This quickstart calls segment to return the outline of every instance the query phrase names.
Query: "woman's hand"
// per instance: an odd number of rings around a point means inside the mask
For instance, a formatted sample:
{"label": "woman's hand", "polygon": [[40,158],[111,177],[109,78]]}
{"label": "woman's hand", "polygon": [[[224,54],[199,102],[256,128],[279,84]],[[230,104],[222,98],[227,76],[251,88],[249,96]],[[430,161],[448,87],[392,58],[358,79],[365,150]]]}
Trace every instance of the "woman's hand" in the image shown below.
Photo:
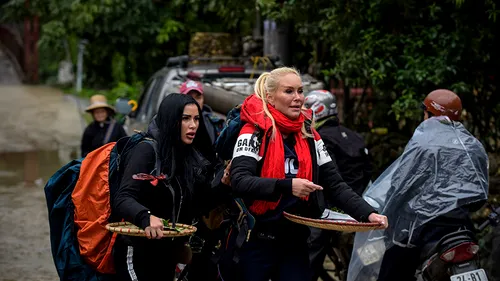
{"label": "woman's hand", "polygon": [[381,225],[380,229],[386,229],[388,226],[388,220],[386,216],[380,215],[375,213],[371,213],[368,218],[369,221],[372,222],[380,223]]}
{"label": "woman's hand", "polygon": [[145,231],[148,239],[161,239],[163,236],[163,227],[164,229],[163,221],[159,218],[155,216],[151,215],[150,218],[150,226],[146,227]]}
{"label": "woman's hand", "polygon": [[301,198],[306,197],[312,192],[318,190],[323,190],[322,186],[317,185],[310,181],[305,179],[298,178],[294,178],[293,180],[292,178],[292,194],[297,197]]}
{"label": "woman's hand", "polygon": [[231,185],[230,173],[231,163],[230,161],[229,163],[225,169],[224,172],[223,176],[221,180],[222,183],[229,186]]}

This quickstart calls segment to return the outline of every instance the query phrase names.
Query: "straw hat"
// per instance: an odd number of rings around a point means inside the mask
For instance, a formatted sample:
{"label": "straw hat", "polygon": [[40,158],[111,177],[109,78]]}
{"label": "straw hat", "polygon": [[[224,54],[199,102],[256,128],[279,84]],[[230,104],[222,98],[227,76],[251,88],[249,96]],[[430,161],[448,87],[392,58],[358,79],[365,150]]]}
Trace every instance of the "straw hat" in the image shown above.
{"label": "straw hat", "polygon": [[86,108],[85,112],[90,112],[95,109],[102,108],[106,108],[110,110],[114,113],[116,112],[115,108],[108,104],[107,102],[107,98],[103,95],[93,95],[90,99],[90,106]]}

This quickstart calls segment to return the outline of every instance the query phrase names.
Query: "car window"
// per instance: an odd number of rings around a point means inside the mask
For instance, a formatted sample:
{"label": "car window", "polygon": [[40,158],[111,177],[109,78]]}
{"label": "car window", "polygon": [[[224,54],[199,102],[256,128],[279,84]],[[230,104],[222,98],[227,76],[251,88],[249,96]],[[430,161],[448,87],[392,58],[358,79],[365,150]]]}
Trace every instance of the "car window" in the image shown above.
{"label": "car window", "polygon": [[157,109],[160,103],[160,95],[162,90],[164,86],[165,76],[160,76],[155,79],[157,81],[152,89],[150,96],[150,98],[146,111],[147,122],[157,113]]}
{"label": "car window", "polygon": [[144,89],[144,91],[139,100],[138,109],[135,113],[135,116],[131,116],[134,117],[139,121],[142,122],[147,122],[150,120],[147,120],[148,110],[151,99],[152,94],[158,83],[158,79],[156,78],[149,81],[149,82]]}
{"label": "car window", "polygon": [[[170,82],[166,83],[167,84],[163,86],[161,92],[161,96],[159,97],[159,101],[163,100],[167,95],[174,93],[179,93],[180,90],[179,89],[182,82],[179,80],[170,80]],[[156,109],[158,109],[159,105],[160,104],[157,104]]]}

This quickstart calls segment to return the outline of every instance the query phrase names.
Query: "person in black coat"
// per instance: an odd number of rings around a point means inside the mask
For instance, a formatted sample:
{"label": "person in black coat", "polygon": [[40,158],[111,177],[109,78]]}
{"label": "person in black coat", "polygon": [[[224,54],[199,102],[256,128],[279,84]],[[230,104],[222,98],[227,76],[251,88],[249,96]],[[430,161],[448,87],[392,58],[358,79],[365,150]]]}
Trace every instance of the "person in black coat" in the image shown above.
{"label": "person in black coat", "polygon": [[177,223],[192,224],[194,219],[217,204],[218,197],[211,185],[213,171],[212,164],[215,158],[209,137],[204,130],[198,130],[203,124],[201,109],[192,97],[179,94],[170,94],[161,103],[158,113],[149,125],[148,134],[157,142],[162,172],[166,179],[159,179],[155,185],[148,180],[139,180],[136,175],[143,173],[150,174],[155,166],[156,156],[152,144],[145,142],[139,143],[126,157],[124,170],[120,186],[114,197],[112,208],[114,218],[127,220],[145,230],[148,239],[141,237],[118,236],[114,249],[115,266],[119,280],[153,280],[159,277],[171,281],[174,277],[176,263],[187,263],[190,255],[189,248],[185,246],[188,238],[163,239],[163,218]]}
{"label": "person in black coat", "polygon": [[344,180],[360,197],[367,187],[372,177],[373,167],[370,155],[363,137],[358,133],[340,124],[338,117],[337,103],[336,98],[333,94],[325,90],[316,90],[306,94],[305,107],[312,109],[314,115],[315,127],[323,140],[329,153],[334,159],[341,175]]}
{"label": "person in black coat", "polygon": [[83,158],[89,153],[107,143],[116,141],[127,135],[122,125],[117,122],[113,117],[115,114],[115,109],[107,103],[106,97],[102,95],[95,95],[90,98],[91,105],[85,110],[90,113],[91,113],[94,121],[88,125],[83,134],[81,144],[81,154]]}

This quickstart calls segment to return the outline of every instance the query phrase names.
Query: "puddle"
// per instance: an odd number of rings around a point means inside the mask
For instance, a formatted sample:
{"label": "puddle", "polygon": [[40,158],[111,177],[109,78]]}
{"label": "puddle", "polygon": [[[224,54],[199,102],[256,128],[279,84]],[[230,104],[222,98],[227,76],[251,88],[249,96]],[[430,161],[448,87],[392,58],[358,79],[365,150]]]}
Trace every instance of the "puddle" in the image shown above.
{"label": "puddle", "polygon": [[69,148],[71,149],[48,151],[18,152],[9,152],[0,154],[0,182],[4,185],[15,185],[23,182],[29,185],[44,185],[47,180],[60,168],[71,160],[76,159],[79,152],[77,148]]}

